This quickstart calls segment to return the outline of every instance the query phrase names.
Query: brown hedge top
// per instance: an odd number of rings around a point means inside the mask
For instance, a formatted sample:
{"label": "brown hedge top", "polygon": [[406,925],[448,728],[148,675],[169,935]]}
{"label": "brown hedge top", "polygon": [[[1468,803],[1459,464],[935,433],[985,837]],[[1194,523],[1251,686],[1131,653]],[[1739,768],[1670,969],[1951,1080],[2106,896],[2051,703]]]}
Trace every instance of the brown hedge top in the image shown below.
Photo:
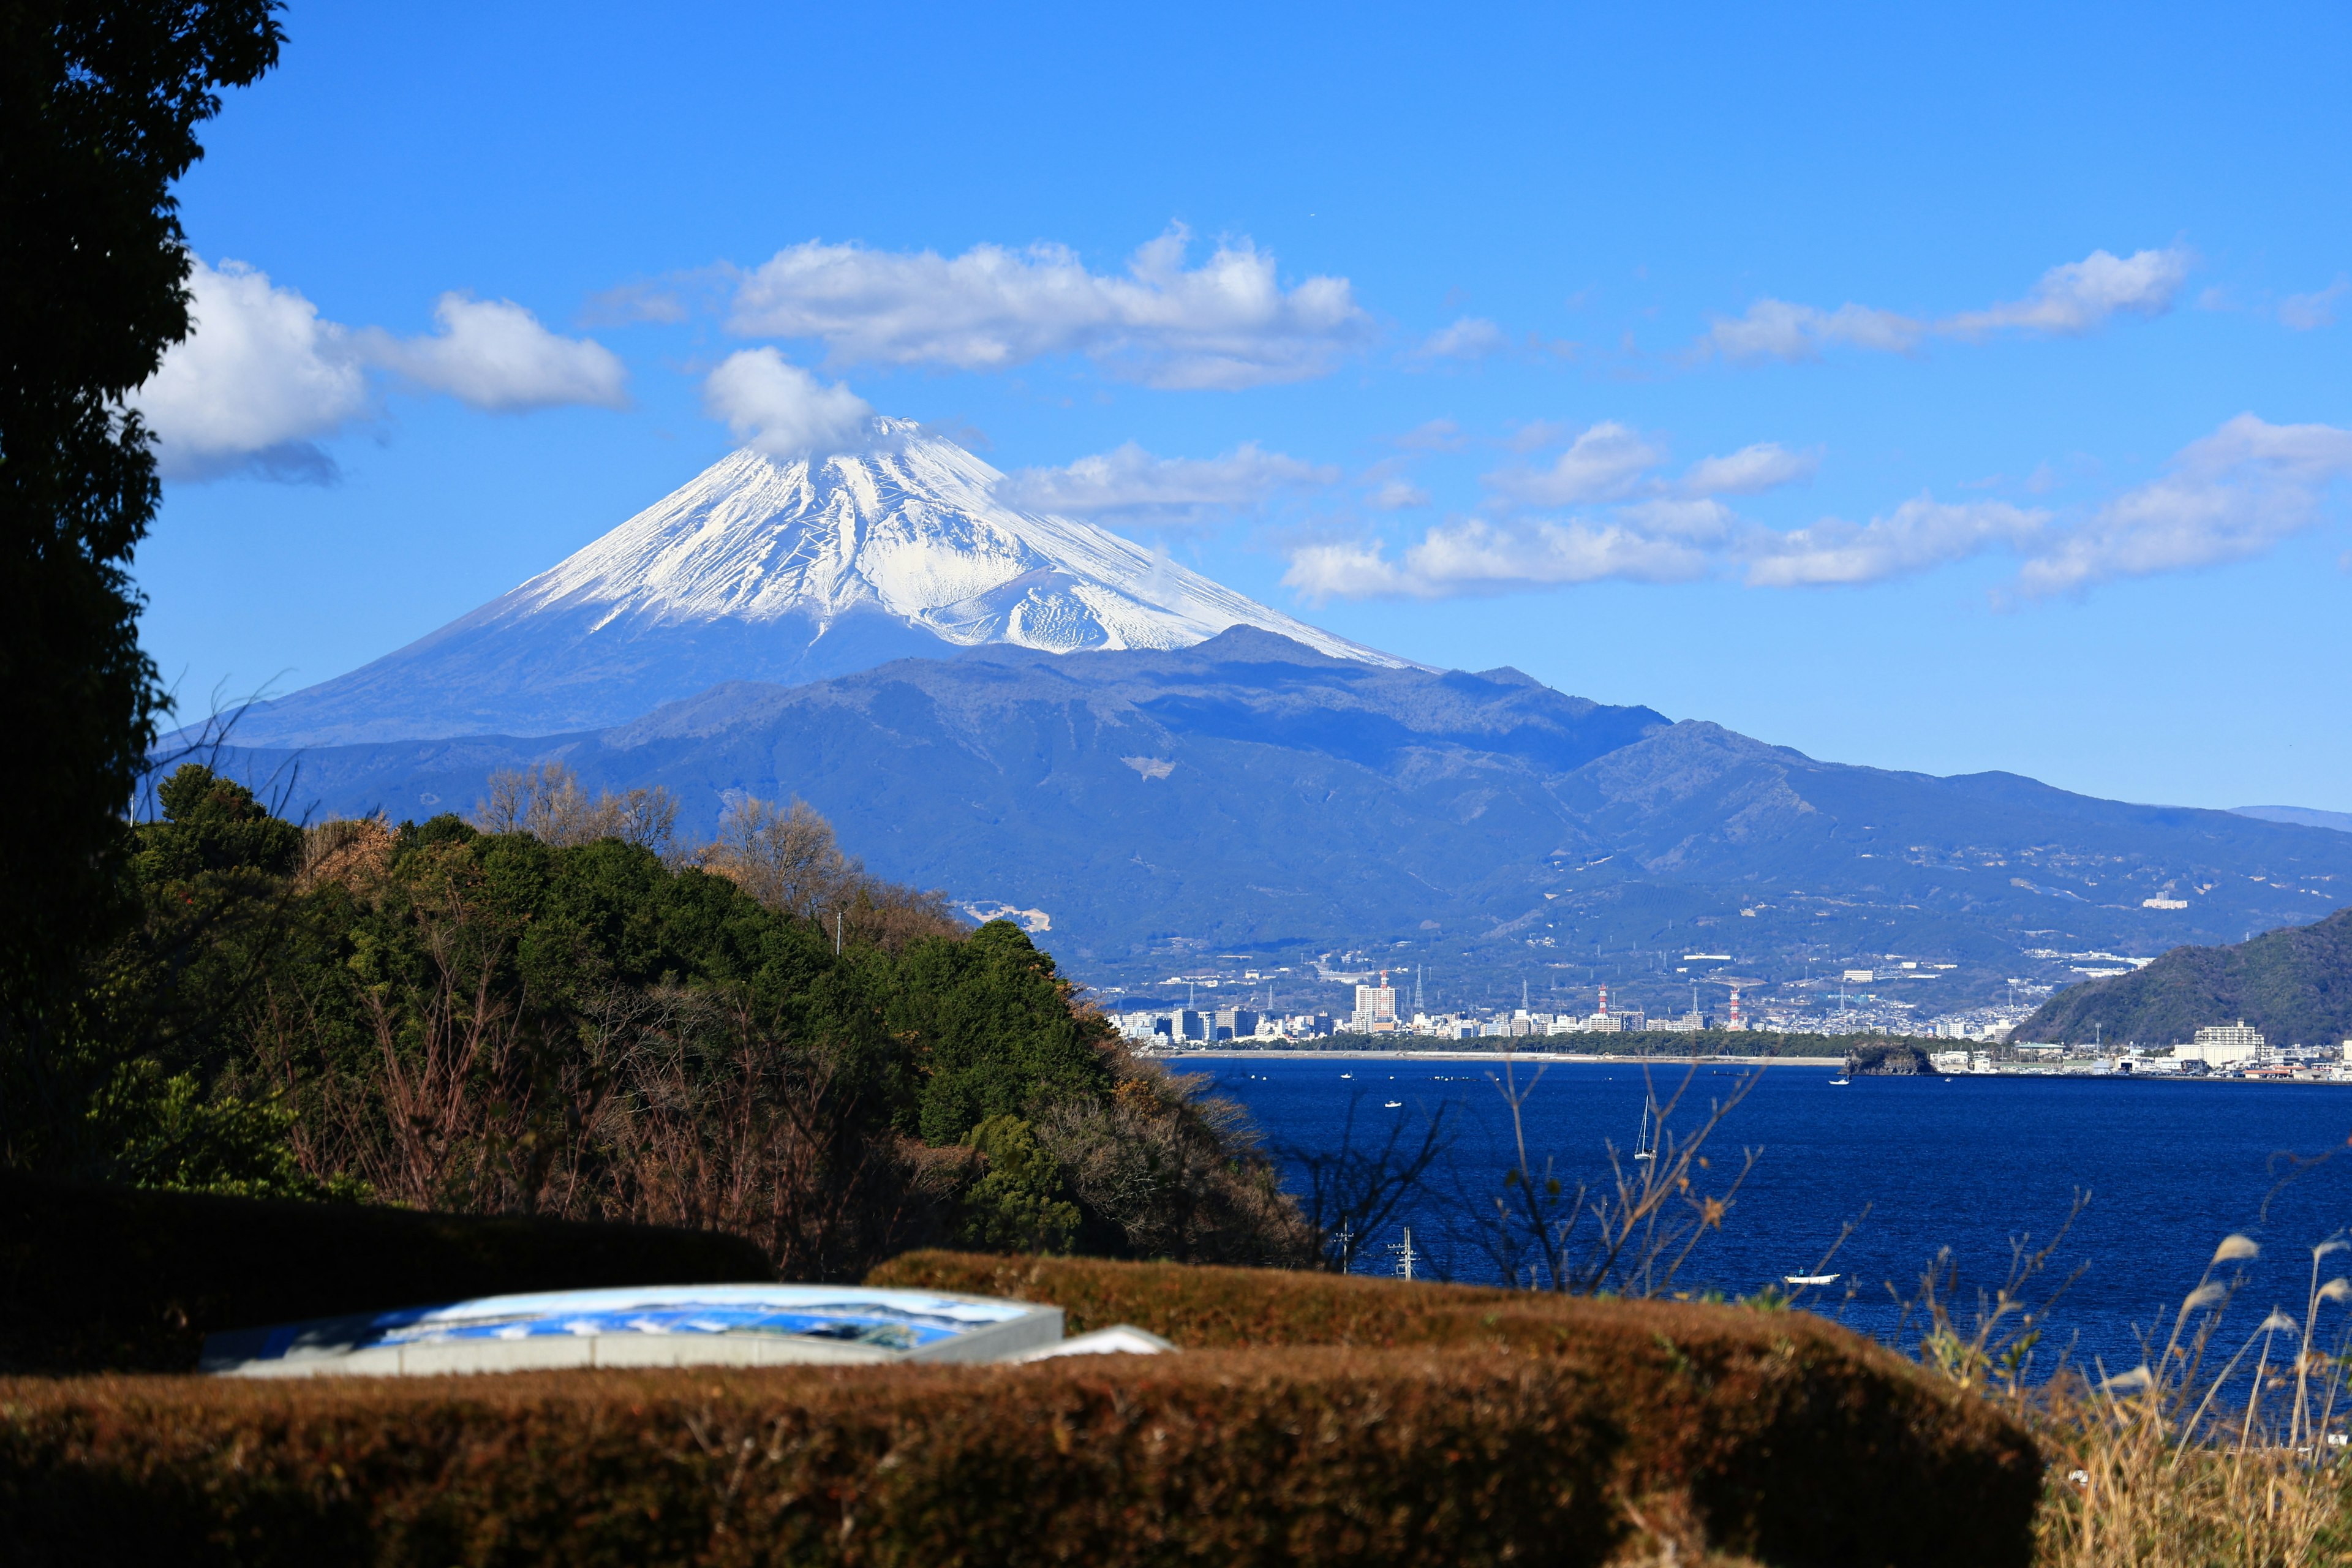
{"label": "brown hedge top", "polygon": [[[1871,1398],[1861,1384],[1828,1393],[1821,1428],[1773,1427],[1776,1438],[1828,1444],[1790,1456],[1799,1466],[1844,1473],[1827,1489],[1835,1504],[1895,1496],[1852,1521],[1817,1512],[1759,1532],[1694,1489],[1642,1477],[1632,1459],[1661,1443],[1596,1385],[1596,1367],[1552,1354],[1307,1349],[1071,1359],[1040,1365],[530,1374],[472,1378],[261,1383],[163,1377],[0,1381],[0,1521],[17,1563],[466,1564],[1076,1563],[1603,1563],[1663,1542],[1748,1552],[1771,1564],[1992,1568],[2025,1562],[2022,1512],[1961,1464],[1927,1472],[1906,1450],[1859,1468],[1834,1412]],[[1715,1383],[1695,1363],[1692,1399],[1734,1423],[1751,1383]],[[1748,1432],[1728,1467],[1748,1482],[1779,1470]],[[1940,1502],[1937,1489],[1958,1485],[1997,1513],[1971,1518]],[[1911,1508],[1957,1517],[1942,1531],[1904,1522]],[[2032,1469],[2010,1480],[2031,1510]]]}
{"label": "brown hedge top", "polygon": [[868,1282],[1012,1297],[1063,1306],[1071,1333],[1128,1321],[1192,1348],[1348,1347],[1366,1354],[1423,1348],[1552,1362],[1574,1370],[1622,1436],[1622,1489],[1664,1489],[1686,1499],[1711,1535],[1777,1563],[2021,1563],[2041,1468],[2030,1436],[1981,1401],[1960,1394],[1885,1349],[1811,1314],[1693,1304],[1571,1299],[1519,1291],[1306,1273],[926,1252],[906,1255],[876,1270]]}
{"label": "brown hedge top", "polygon": [[614,1285],[770,1280],[773,1275],[756,1246],[715,1233],[511,1217],[461,1216],[356,1205],[262,1201],[58,1183],[0,1171],[0,1373],[194,1369],[205,1332],[493,1294]]}
{"label": "brown hedge top", "polygon": [[1997,1568],[2027,1563],[2041,1465],[2025,1434],[1876,1346],[1806,1315],[1675,1304],[1568,1301],[1517,1293],[1259,1271],[920,1254],[887,1265],[877,1281],[1021,1296],[1063,1304],[1076,1330],[1132,1321],[1198,1348],[1174,1357],[1079,1357],[1027,1367],[798,1369],[252,1384],[169,1376],[0,1382],[0,1531],[21,1562],[491,1563],[1607,1563],[1672,1547],[1691,1562],[1705,1549],[1790,1568]]}

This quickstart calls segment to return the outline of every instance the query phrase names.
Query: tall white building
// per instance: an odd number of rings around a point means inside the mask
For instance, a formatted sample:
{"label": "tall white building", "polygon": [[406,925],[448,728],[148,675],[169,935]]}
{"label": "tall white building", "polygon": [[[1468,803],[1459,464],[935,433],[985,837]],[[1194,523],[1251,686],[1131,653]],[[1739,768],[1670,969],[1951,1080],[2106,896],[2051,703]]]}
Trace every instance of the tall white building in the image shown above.
{"label": "tall white building", "polygon": [[1394,1030],[1397,1024],[1395,990],[1389,983],[1388,972],[1383,970],[1378,985],[1358,985],[1355,989],[1355,1008],[1351,1019],[1352,1027],[1358,1032],[1383,1032]]}
{"label": "tall white building", "polygon": [[2262,1060],[2265,1054],[2265,1037],[2240,1020],[2234,1025],[2200,1027],[2191,1045],[2176,1047],[2176,1058],[2202,1060],[2210,1067],[2224,1067]]}

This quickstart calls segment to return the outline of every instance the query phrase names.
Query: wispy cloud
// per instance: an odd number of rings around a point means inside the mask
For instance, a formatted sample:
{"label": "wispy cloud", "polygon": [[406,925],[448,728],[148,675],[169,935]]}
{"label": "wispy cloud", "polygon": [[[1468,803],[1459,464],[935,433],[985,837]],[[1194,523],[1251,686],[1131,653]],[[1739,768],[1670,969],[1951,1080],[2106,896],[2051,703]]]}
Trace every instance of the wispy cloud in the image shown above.
{"label": "wispy cloud", "polygon": [[2021,594],[2036,598],[2073,593],[2115,579],[2194,569],[2255,557],[2323,520],[2326,500],[2338,483],[2352,477],[2352,431],[2320,424],[2273,426],[2247,412],[2178,453],[2161,478],[2126,491],[2103,506],[2087,522],[2059,538],[2023,563],[2016,585]]}
{"label": "wispy cloud", "polygon": [[2202,568],[2256,556],[2323,521],[2339,487],[2352,480],[2352,431],[2324,425],[2279,426],[2246,413],[2180,450],[2159,479],[2126,490],[2084,514],[1987,500],[1950,503],[1922,494],[1859,523],[1831,516],[1798,529],[1775,529],[1740,516],[1717,497],[1811,474],[1811,457],[1765,445],[1695,464],[1680,479],[1667,479],[1654,468],[1655,445],[1608,426],[1593,449],[1650,451],[1652,467],[1593,465],[1595,482],[1562,485],[1589,498],[1576,515],[1537,517],[1510,507],[1494,515],[1450,518],[1397,549],[1379,539],[1313,542],[1292,552],[1285,583],[1310,601],[1375,596],[1439,598],[1615,581],[1665,583],[1730,577],[1762,589],[1856,587],[1906,578],[1988,554],[2008,555],[2020,564],[2006,595],[2042,600],[2118,579]]}
{"label": "wispy cloud", "polygon": [[1819,358],[1826,348],[1843,345],[1878,352],[1911,353],[1928,329],[1924,322],[1891,311],[1848,303],[1831,310],[1768,298],[1754,303],[1741,319],[1715,321],[1701,347],[1738,362],[1773,359],[1792,362]]}
{"label": "wispy cloud", "polygon": [[2352,276],[2339,275],[2328,287],[2312,292],[2290,296],[2279,302],[2278,315],[2282,323],[2294,331],[2314,331],[2335,324],[2338,304],[2352,293]]}
{"label": "wispy cloud", "polygon": [[740,335],[820,340],[833,362],[1000,371],[1053,354],[1083,354],[1121,377],[1168,389],[1231,389],[1303,380],[1328,374],[1371,336],[1373,323],[1343,278],[1311,277],[1286,289],[1277,279],[1275,258],[1245,238],[1221,242],[1202,266],[1186,268],[1189,234],[1180,226],[1135,251],[1123,276],[1093,274],[1067,247],[1042,243],[1019,250],[982,244],[951,258],[931,252],[890,252],[813,241],[788,247],[741,278],[727,325]]}
{"label": "wispy cloud", "polygon": [[597,343],[551,333],[520,305],[448,292],[436,304],[437,332],[405,339],[376,328],[352,329],[326,319],[302,294],[241,263],[225,260],[216,268],[196,258],[190,273],[192,334],[167,352],[158,371],[131,399],[159,436],[158,468],[170,479],[198,479],[241,472],[285,480],[330,482],[338,475],[335,463],[318,444],[375,410],[374,371],[418,390],[444,393],[485,411],[521,411],[562,405],[625,406],[626,372],[619,360]]}
{"label": "wispy cloud", "polygon": [[1424,361],[1443,360],[1476,361],[1501,352],[1510,345],[1505,331],[1489,319],[1465,316],[1429,336],[1414,348],[1410,357]]}
{"label": "wispy cloud", "polygon": [[1078,517],[1129,530],[1172,533],[1216,526],[1258,510],[1281,492],[1337,483],[1339,469],[1310,463],[1246,443],[1220,457],[1203,459],[1160,458],[1130,441],[1110,452],[1080,458],[1068,466],[1024,469],[1007,476],[996,491],[1000,500],[1024,510]]}
{"label": "wispy cloud", "polygon": [[1523,451],[1566,441],[1566,449],[1548,466],[1507,465],[1483,476],[1482,481],[1502,507],[1551,507],[1633,500],[1642,497],[1752,494],[1811,479],[1819,465],[1819,452],[1789,450],[1776,443],[1758,443],[1727,455],[1703,458],[1678,479],[1668,479],[1659,471],[1667,456],[1663,444],[1617,421],[1602,421],[1583,428],[1538,420],[1517,428],[1508,445]]}
{"label": "wispy cloud", "polygon": [[1450,453],[1465,450],[1471,445],[1471,438],[1454,419],[1436,417],[1390,439],[1389,444],[1403,451],[1421,453]]}
{"label": "wispy cloud", "polygon": [[2118,313],[2152,319],[2169,310],[2188,278],[2193,258],[2186,247],[2175,247],[2158,250],[2143,250],[2123,258],[2100,249],[2081,261],[2061,265],[2047,271],[2024,299],[1953,316],[1937,324],[1939,331],[1974,339],[2007,330],[2046,335],[2081,335],[2099,329]]}
{"label": "wispy cloud", "polygon": [[1696,495],[1752,494],[1810,479],[1819,468],[1819,451],[1793,451],[1769,442],[1754,444],[1728,455],[1706,458],[1694,464],[1677,484],[1684,492]]}
{"label": "wispy cloud", "polygon": [[1391,478],[1380,481],[1366,495],[1366,504],[1379,510],[1402,510],[1428,505],[1433,498],[1427,490],[1405,479]]}
{"label": "wispy cloud", "polygon": [[1485,476],[1484,481],[1500,500],[1514,505],[1555,506],[1621,500],[1630,496],[1664,456],[1663,450],[1625,425],[1605,420],[1581,431],[1554,462],[1546,467],[1510,466]]}
{"label": "wispy cloud", "polygon": [[1741,533],[1735,554],[1745,563],[1745,580],[1752,586],[1777,587],[1872,584],[1963,561],[1999,546],[2027,547],[2043,535],[2049,514],[1993,501],[1946,504],[1923,496],[1899,504],[1892,512],[1858,525],[1831,518],[1790,531],[1752,529]]}
{"label": "wispy cloud", "polygon": [[2117,256],[2105,250],[2048,269],[2023,298],[1932,320],[1850,302],[1831,310],[1769,298],[1757,301],[1738,319],[1717,319],[1698,344],[1699,352],[1744,362],[1775,359],[1789,362],[1816,359],[1833,347],[1902,353],[1915,353],[1931,335],[1975,341],[2004,332],[2071,337],[2096,331],[2119,314],[2150,318],[2170,310],[2186,281],[2194,258],[2184,246]]}

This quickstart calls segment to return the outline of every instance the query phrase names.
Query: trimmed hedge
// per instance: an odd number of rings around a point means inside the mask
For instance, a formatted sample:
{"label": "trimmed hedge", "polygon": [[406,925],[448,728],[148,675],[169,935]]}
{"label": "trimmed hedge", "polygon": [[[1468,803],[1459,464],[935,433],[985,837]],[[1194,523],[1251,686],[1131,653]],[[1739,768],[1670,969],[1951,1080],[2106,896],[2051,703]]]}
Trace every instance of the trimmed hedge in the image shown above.
{"label": "trimmed hedge", "polygon": [[1776,1563],[1988,1565],[2027,1563],[2042,1467],[2030,1436],[1981,1400],[1961,1394],[1895,1353],[1811,1314],[1677,1303],[1583,1300],[1514,1291],[1318,1274],[927,1252],[906,1255],[874,1272],[868,1282],[1025,1299],[1063,1307],[1070,1333],[1129,1321],[1189,1348],[1316,1346],[1349,1349],[1370,1361],[1411,1349],[1538,1361],[1570,1370],[1619,1436],[1608,1489],[1686,1514],[1709,1542]]}
{"label": "trimmed hedge", "polygon": [[68,1184],[0,1171],[0,1372],[192,1371],[206,1332],[504,1292],[638,1284],[768,1280],[773,1273],[752,1243],[715,1233],[511,1217],[457,1216],[368,1206],[256,1200]]}
{"label": "trimmed hedge", "polygon": [[1616,1438],[1575,1371],[1557,1362],[1403,1353],[1373,1358],[1312,1351],[1083,1360],[1021,1368],[921,1367],[567,1374],[268,1384],[152,1378],[0,1384],[0,1525],[25,1567],[104,1563],[411,1565],[534,1563],[577,1564],[1477,1563],[1518,1556],[1570,1565],[1604,1563],[1628,1531],[1600,1483]]}

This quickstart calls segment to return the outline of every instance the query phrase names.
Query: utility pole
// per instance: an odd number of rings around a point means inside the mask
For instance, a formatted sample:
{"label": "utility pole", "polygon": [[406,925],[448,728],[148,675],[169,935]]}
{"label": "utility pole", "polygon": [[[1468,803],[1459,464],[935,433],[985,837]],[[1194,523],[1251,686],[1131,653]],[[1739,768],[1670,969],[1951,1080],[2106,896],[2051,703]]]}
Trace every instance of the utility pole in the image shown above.
{"label": "utility pole", "polygon": [[1354,1236],[1350,1221],[1343,1219],[1342,1227],[1336,1233],[1342,1245],[1342,1274],[1351,1273],[1351,1253]]}
{"label": "utility pole", "polygon": [[1409,1281],[1415,1278],[1415,1267],[1419,1258],[1413,1247],[1410,1226],[1403,1230],[1403,1240],[1398,1250],[1400,1277]]}

